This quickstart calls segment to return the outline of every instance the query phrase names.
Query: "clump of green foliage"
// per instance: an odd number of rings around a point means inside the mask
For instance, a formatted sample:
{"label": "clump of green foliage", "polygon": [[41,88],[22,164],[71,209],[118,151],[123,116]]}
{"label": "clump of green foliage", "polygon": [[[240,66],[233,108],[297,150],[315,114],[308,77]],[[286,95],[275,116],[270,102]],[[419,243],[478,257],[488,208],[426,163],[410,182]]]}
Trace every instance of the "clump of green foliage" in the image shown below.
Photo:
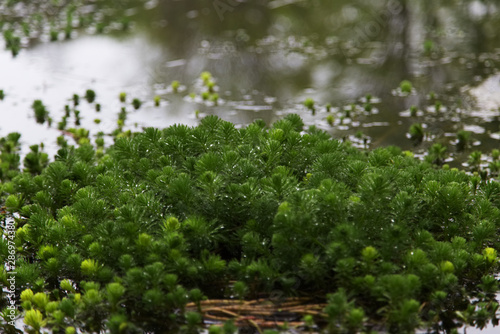
{"label": "clump of green foliage", "polygon": [[36,122],[42,124],[46,121],[47,121],[49,117],[49,113],[41,100],[35,100],[32,105],[32,108],[34,111]]}
{"label": "clump of green foliage", "polygon": [[95,101],[96,95],[95,91],[90,89],[87,89],[85,95],[85,99],[86,99],[88,103],[93,103]]}
{"label": "clump of green foliage", "polygon": [[411,82],[407,80],[403,80],[400,84],[400,89],[402,93],[408,94],[412,92],[413,87]]}
{"label": "clump of green foliage", "polygon": [[[197,331],[203,322],[200,313],[184,311],[188,302],[196,303],[205,298],[250,298],[310,294],[327,304],[321,317],[307,317],[307,322],[334,333],[363,332],[382,327],[392,333],[412,333],[423,326],[445,331],[461,325],[484,327],[490,318],[496,321],[498,283],[493,274],[498,271],[498,230],[500,223],[500,185],[456,170],[435,169],[432,164],[419,161],[393,147],[364,152],[331,138],[328,134],[312,126],[303,132],[304,124],[297,115],[289,115],[268,128],[259,120],[241,129],[212,115],[204,118],[196,128],[178,124],[162,130],[151,128],[119,138],[99,155],[88,140],[76,147],[63,145],[52,163],[45,166],[44,159],[34,147],[32,160],[41,159],[22,171],[17,153],[19,135],[13,134],[0,141],[2,168],[1,203],[7,209],[1,218],[16,220],[17,284],[28,330],[34,332],[43,328],[68,331],[125,333]],[[0,257],[4,262],[8,255],[7,239],[0,239]],[[435,147],[436,159],[442,159],[442,149]],[[4,268],[0,277],[6,279]]]}

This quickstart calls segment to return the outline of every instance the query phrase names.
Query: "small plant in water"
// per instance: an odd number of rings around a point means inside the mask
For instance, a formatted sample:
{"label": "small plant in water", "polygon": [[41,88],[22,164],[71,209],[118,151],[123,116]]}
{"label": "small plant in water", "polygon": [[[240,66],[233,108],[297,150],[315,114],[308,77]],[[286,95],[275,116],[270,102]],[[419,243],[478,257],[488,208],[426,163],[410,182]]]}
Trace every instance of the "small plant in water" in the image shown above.
{"label": "small plant in water", "polygon": [[331,114],[330,114],[326,116],[326,120],[329,125],[332,126],[334,125],[335,117]]}
{"label": "small plant in water", "polygon": [[4,100],[5,96],[4,90],[0,90],[0,100]]}
{"label": "small plant in water", "polygon": [[88,89],[85,94],[85,99],[86,99],[88,103],[93,103],[95,100],[96,94],[94,90]]}
{"label": "small plant in water", "polygon": [[417,116],[418,111],[418,107],[414,105],[413,104],[410,108],[410,113],[411,117],[413,117]]}
{"label": "small plant in water", "polygon": [[136,98],[134,98],[132,102],[133,107],[137,110],[141,107],[142,103],[140,99]]}
{"label": "small plant in water", "polygon": [[411,125],[409,129],[410,138],[417,144],[421,143],[423,140],[425,135],[423,125],[420,123],[415,123]]}
{"label": "small plant in water", "polygon": [[461,130],[457,132],[457,149],[458,151],[462,151],[468,148],[471,144],[471,132],[465,130]]}
{"label": "small plant in water", "polygon": [[434,143],[429,149],[427,158],[431,163],[439,165],[442,165],[445,159],[446,159],[447,153],[446,155],[447,148],[439,143]]}
{"label": "small plant in water", "polygon": [[400,84],[400,89],[402,93],[406,93],[407,94],[411,93],[413,87],[411,82],[407,80],[403,80]]}
{"label": "small plant in water", "polygon": [[161,101],[161,97],[159,95],[155,95],[157,96],[154,96],[154,103],[157,108],[159,106]]}
{"label": "small plant in water", "polygon": [[73,102],[74,107],[75,106],[78,106],[79,104],[80,99],[79,95],[75,94],[74,94],[72,98]]}
{"label": "small plant in water", "polygon": [[177,93],[180,86],[180,82],[176,80],[174,80],[171,84],[172,91],[175,93]]}
{"label": "small plant in water", "polygon": [[47,120],[48,120],[49,114],[46,108],[41,100],[35,100],[32,105],[33,110],[34,110],[36,122],[42,124]]}
{"label": "small plant in water", "polygon": [[119,95],[119,98],[120,102],[125,103],[123,102],[127,102],[126,101],[127,94],[125,92],[121,92]]}
{"label": "small plant in water", "polygon": [[313,99],[311,98],[306,98],[304,102],[303,103],[305,107],[309,109],[312,113],[314,116],[315,112],[315,103]]}
{"label": "small plant in water", "polygon": [[470,154],[468,162],[471,167],[473,171],[479,171],[481,162],[482,152],[480,151],[475,151]]}

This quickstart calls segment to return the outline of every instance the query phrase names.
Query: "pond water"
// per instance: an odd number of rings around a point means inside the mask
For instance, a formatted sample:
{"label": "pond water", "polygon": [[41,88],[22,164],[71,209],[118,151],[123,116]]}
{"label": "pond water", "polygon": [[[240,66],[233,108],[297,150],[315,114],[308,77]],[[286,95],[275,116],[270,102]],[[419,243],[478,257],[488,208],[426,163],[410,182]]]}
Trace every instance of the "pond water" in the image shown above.
{"label": "pond water", "polygon": [[[472,132],[473,148],[489,153],[499,142],[500,46],[498,4],[492,1],[435,2],[365,1],[275,1],[243,2],[129,1],[124,15],[134,24],[125,34],[107,27],[109,34],[96,34],[93,28],[74,30],[69,40],[47,42],[46,29],[34,38],[24,40],[25,47],[14,59],[7,50],[0,53],[0,87],[7,95],[0,107],[4,116],[0,126],[0,136],[12,131],[22,132],[26,144],[44,142],[49,151],[59,133],[54,124],[51,129],[35,123],[31,105],[34,99],[42,99],[56,125],[64,114],[64,105],[69,104],[73,94],[83,95],[86,89],[95,89],[102,111],[96,114],[94,106],[83,103],[78,107],[84,127],[108,133],[115,127],[118,111],[123,106],[118,99],[119,92],[127,92],[129,100],[138,98],[145,102],[137,112],[127,104],[129,127],[166,126],[176,123],[197,124],[196,115],[216,114],[241,126],[260,118],[270,123],[288,113],[299,113],[307,123],[328,131],[338,138],[349,139],[360,146],[379,147],[393,144],[424,153],[433,141],[447,146],[452,159],[463,162],[471,151],[460,153],[455,150],[456,132],[462,129]],[[217,105],[202,100],[199,76],[205,70],[212,74],[219,99]],[[410,124],[423,123],[426,140],[417,146],[407,137]],[[402,79],[413,82],[412,92],[406,96],[397,90]],[[315,115],[302,104],[308,97],[315,101]],[[364,110],[366,94],[373,95],[370,112]],[[170,84],[174,79],[181,83],[178,94],[173,94]],[[409,109],[414,104],[419,110],[416,117],[410,117]],[[162,101],[156,108],[152,98],[158,94]],[[326,104],[332,104],[331,115],[327,120]],[[96,117],[102,122],[98,125],[93,122]]]}
{"label": "pond water", "polygon": [[[65,104],[71,105],[73,93],[83,96],[87,89],[95,89],[101,110],[83,100],[77,108],[82,118],[81,126],[91,130],[91,135],[113,132],[121,107],[128,111],[126,130],[152,126],[165,127],[175,123],[195,125],[203,115],[215,114],[240,126],[261,118],[269,124],[289,113],[297,113],[310,125],[314,125],[331,133],[334,137],[350,140],[361,148],[395,145],[424,154],[434,141],[443,144],[451,155],[446,162],[456,166],[463,165],[472,150],[481,150],[485,155],[499,146],[500,137],[500,10],[498,1],[423,1],[369,0],[303,1],[291,0],[255,1],[129,1],[121,15],[131,24],[128,31],[122,32],[111,23],[99,34],[99,24],[72,30],[69,40],[57,35],[58,41],[50,42],[48,24],[21,41],[23,48],[15,58],[9,50],[0,51],[0,87],[7,95],[0,103],[0,137],[16,130],[22,134],[23,148],[43,142],[47,151],[53,154],[57,147],[55,139],[63,133],[56,126],[63,116]],[[217,102],[203,100],[200,73],[210,71],[216,84]],[[52,126],[36,124],[31,106],[35,99],[43,100],[53,120]],[[456,149],[456,134],[460,129],[472,132],[472,147],[462,153]],[[417,146],[408,137],[408,130],[412,123],[422,123],[427,138]],[[99,1],[84,10],[91,11],[102,3],[109,11],[117,1]],[[404,79],[414,84],[409,94],[402,93],[398,87]],[[3,28],[21,29],[1,14]],[[315,103],[314,115],[302,102],[311,97]],[[144,102],[137,112],[130,103],[134,97]],[[121,92],[127,93],[127,102],[120,102],[118,97]],[[414,105],[418,108],[417,116],[411,116],[409,109]],[[172,81],[180,81],[178,92],[173,92]],[[155,107],[154,96],[160,96],[161,104]],[[6,6],[7,1],[0,1],[0,10]],[[16,9],[21,13],[28,9],[21,7]]]}

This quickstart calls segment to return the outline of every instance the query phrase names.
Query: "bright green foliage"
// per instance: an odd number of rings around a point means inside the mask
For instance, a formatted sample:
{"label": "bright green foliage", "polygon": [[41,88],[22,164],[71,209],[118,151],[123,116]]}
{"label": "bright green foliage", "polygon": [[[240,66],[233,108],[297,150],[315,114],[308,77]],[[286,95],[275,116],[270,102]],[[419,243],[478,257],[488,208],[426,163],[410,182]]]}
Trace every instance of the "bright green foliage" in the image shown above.
{"label": "bright green foliage", "polygon": [[[499,248],[496,232],[500,226],[500,185],[454,170],[435,169],[429,162],[421,162],[393,147],[363,152],[340,142],[312,126],[302,135],[304,124],[297,115],[290,115],[268,127],[259,120],[241,129],[214,116],[205,117],[197,128],[178,124],[162,130],[152,128],[120,138],[99,157],[89,143],[62,147],[52,163],[23,171],[9,155],[16,153],[18,136],[12,135],[0,140],[2,167],[1,205],[9,209],[3,217],[16,215],[17,285],[21,292],[26,322],[33,330],[45,326],[63,330],[88,332],[107,331],[119,333],[198,331],[202,323],[201,313],[184,311],[188,302],[198,304],[205,298],[242,298],[279,292],[284,295],[312,294],[324,300],[326,317],[307,318],[308,323],[325,325],[331,333],[359,332],[381,325],[393,333],[413,333],[419,326],[446,329],[462,324],[482,326],[494,316],[499,305],[493,303],[498,285],[493,275],[498,269],[497,253]],[[210,333],[229,332],[235,326],[229,323],[221,329],[211,328]],[[0,247],[2,261],[8,256],[7,246]]]}
{"label": "bright green foliage", "polygon": [[142,104],[142,101],[137,98],[134,98],[132,102],[132,104],[134,108],[135,110],[136,108],[136,110],[140,108]]}

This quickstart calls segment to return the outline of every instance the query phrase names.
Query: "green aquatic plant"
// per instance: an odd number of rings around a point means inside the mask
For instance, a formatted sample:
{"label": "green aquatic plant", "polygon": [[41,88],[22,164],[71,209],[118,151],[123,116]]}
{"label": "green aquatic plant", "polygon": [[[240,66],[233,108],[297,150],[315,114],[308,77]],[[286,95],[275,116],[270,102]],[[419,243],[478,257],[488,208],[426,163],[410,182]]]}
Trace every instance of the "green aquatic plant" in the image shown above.
{"label": "green aquatic plant", "polygon": [[26,171],[32,174],[40,174],[47,165],[48,163],[48,154],[40,151],[40,145],[33,145],[29,147],[31,151],[26,155],[23,162],[25,167]]}
{"label": "green aquatic plant", "polygon": [[329,125],[332,126],[334,125],[335,117],[333,115],[329,114],[328,116],[327,114],[326,120]]}
{"label": "green aquatic plant", "polygon": [[434,48],[434,42],[431,40],[425,40],[423,44],[423,47],[425,55],[429,56]]}
{"label": "green aquatic plant", "polygon": [[421,143],[423,141],[425,134],[423,125],[420,123],[414,123],[410,126],[409,130],[410,138],[417,144]]}
{"label": "green aquatic plant", "polygon": [[50,36],[50,41],[53,42],[58,41],[59,37],[59,32],[56,30],[50,30],[49,34]]}
{"label": "green aquatic plant", "polygon": [[213,80],[212,79],[212,76],[210,72],[206,71],[205,71],[200,74],[200,78],[205,86],[206,85],[207,85],[209,81]]}
{"label": "green aquatic plant", "polygon": [[173,92],[176,93],[177,93],[180,86],[180,82],[176,80],[175,80],[171,83],[170,87],[171,86]]}
{"label": "green aquatic plant", "polygon": [[49,112],[47,111],[45,106],[41,100],[35,100],[32,105],[32,109],[34,110],[36,122],[42,124],[46,121],[47,121],[49,116]]}
{"label": "green aquatic plant", "polygon": [[96,112],[100,112],[101,110],[101,104],[97,103],[96,102],[95,108]]}
{"label": "green aquatic plant", "polygon": [[434,164],[438,165],[442,165],[447,156],[447,147],[446,147],[439,143],[435,143],[429,148],[428,153],[426,160],[427,160]]}
{"label": "green aquatic plant", "polygon": [[121,92],[119,95],[119,98],[120,102],[124,103],[126,100],[127,94],[125,92]]}
{"label": "green aquatic plant", "polygon": [[367,102],[368,103],[365,103],[363,107],[366,112],[371,112],[373,108],[373,107],[371,103]]}
{"label": "green aquatic plant", "polygon": [[418,107],[414,105],[413,104],[410,108],[410,116],[413,117],[417,116],[418,111]]}
{"label": "green aquatic plant", "polygon": [[211,100],[214,104],[215,105],[217,106],[219,101],[219,95],[216,93],[214,93],[210,95],[210,102]]}
{"label": "green aquatic plant", "polygon": [[316,112],[315,107],[315,101],[311,98],[306,98],[303,103],[303,104],[307,109],[311,111],[312,115],[315,115]]}
{"label": "green aquatic plant", "polygon": [[457,141],[456,145],[458,151],[462,151],[470,147],[471,143],[471,137],[472,133],[469,131],[463,130],[459,130],[457,133]]}
{"label": "green aquatic plant", "polygon": [[154,103],[156,107],[160,106],[161,98],[159,95],[155,95],[157,96],[154,96]]}
{"label": "green aquatic plant", "polygon": [[476,171],[479,171],[481,162],[482,154],[482,152],[480,151],[473,151],[469,156],[468,162],[472,169]]}
{"label": "green aquatic plant", "polygon": [[73,102],[73,104],[75,107],[79,105],[80,101],[80,96],[77,94],[73,94],[72,98]]}
{"label": "green aquatic plant", "polygon": [[407,80],[403,80],[400,84],[399,89],[400,87],[401,92],[404,93],[408,94],[412,92],[413,87],[411,82]]}
{"label": "green aquatic plant", "polygon": [[4,100],[5,96],[4,90],[2,89],[0,89],[0,101],[3,100]]}
{"label": "green aquatic plant", "polygon": [[86,99],[88,103],[93,103],[95,101],[96,95],[95,91],[90,89],[87,89],[85,95],[85,99]]}
{"label": "green aquatic plant", "polygon": [[330,112],[332,107],[333,106],[329,103],[328,102],[325,106],[326,110],[326,112]]}
{"label": "green aquatic plant", "polygon": [[15,32],[11,29],[7,29],[3,31],[3,36],[5,41],[5,45],[6,49],[10,50],[14,58],[17,56],[20,50],[21,46],[21,38],[15,34]]}
{"label": "green aquatic plant", "polygon": [[493,149],[491,152],[491,156],[494,162],[495,161],[496,161],[500,159],[500,150],[498,149]]}
{"label": "green aquatic plant", "polygon": [[142,101],[140,99],[136,98],[134,98],[132,102],[132,104],[134,108],[134,109],[138,110],[141,106],[142,105]]}
{"label": "green aquatic plant", "polygon": [[436,100],[434,104],[434,108],[436,112],[439,112],[440,111],[442,106],[442,102],[438,100]]}
{"label": "green aquatic plant", "polygon": [[[112,144],[104,148],[104,132],[90,139],[88,129],[68,129],[79,145],[62,142],[52,162],[41,156],[41,147],[34,148],[29,169],[19,163],[19,134],[0,139],[1,170],[0,207],[5,207],[2,217],[15,220],[16,280],[26,324],[30,330],[92,332],[167,332],[200,331],[211,299],[253,299],[313,295],[320,305],[313,313],[292,315],[331,333],[363,332],[375,327],[394,333],[413,333],[418,327],[451,331],[467,319],[482,319],[481,324],[495,318],[495,304],[470,306],[472,297],[487,304],[499,289],[492,273],[498,272],[498,245],[495,234],[500,222],[499,184],[457,170],[436,168],[395,147],[361,151],[315,127],[305,128],[300,116],[289,115],[269,126],[260,120],[241,128],[213,116],[204,117],[195,128],[179,124],[163,129],[146,128],[137,132],[117,132]],[[0,243],[0,257],[5,262],[9,255],[5,241]],[[234,331],[235,324],[229,322],[221,328]],[[442,146],[431,150],[442,153]]]}

